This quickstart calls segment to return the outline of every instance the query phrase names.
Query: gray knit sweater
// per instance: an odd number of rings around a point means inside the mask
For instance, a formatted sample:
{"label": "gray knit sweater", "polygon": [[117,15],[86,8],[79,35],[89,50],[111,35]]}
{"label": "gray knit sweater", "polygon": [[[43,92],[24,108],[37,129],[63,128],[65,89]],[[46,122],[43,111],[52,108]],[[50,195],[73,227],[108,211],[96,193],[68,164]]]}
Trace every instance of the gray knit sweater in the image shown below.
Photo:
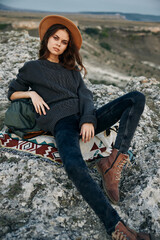
{"label": "gray knit sweater", "polygon": [[37,114],[37,122],[41,129],[54,132],[54,128],[57,121],[65,117],[73,114],[80,113],[80,122],[79,124],[80,128],[83,123],[93,123],[96,129],[96,120],[95,111],[92,94],[88,88],[85,85],[80,73],[74,70],[69,70],[60,65],[61,64],[51,62],[47,60],[36,60],[34,61],[30,61],[25,63],[23,67],[20,69],[16,79],[12,80],[9,86],[8,97],[10,100],[10,96],[16,91],[27,91],[30,89],[37,92],[44,100],[49,106],[51,110],[46,110],[46,115],[41,115]]}

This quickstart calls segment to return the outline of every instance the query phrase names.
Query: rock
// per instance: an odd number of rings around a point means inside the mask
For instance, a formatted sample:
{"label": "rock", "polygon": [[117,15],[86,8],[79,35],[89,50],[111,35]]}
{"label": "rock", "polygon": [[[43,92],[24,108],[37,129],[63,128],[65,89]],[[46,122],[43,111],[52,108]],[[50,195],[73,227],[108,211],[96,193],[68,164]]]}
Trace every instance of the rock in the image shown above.
{"label": "rock", "polygon": [[16,21],[12,23],[12,27],[15,29],[20,29],[18,28],[25,29],[37,29],[39,25],[39,22],[29,21]]}
{"label": "rock", "polygon": [[[0,148],[0,239],[5,240],[31,239],[60,240],[67,240],[71,239],[78,240],[108,240],[109,238],[106,233],[105,229],[97,217],[80,195],[71,182],[67,177],[63,168],[47,162],[43,158],[10,149]],[[120,186],[121,194],[121,199],[119,205],[114,207],[130,227],[139,230],[149,231],[157,236],[160,234],[160,219],[159,215],[160,203],[159,181],[160,177],[159,161],[160,157],[160,135],[159,114],[160,98],[159,94],[160,90],[160,86],[158,81],[154,79],[146,79],[146,77],[138,77],[136,78],[131,78],[123,89],[110,85],[96,85],[92,84],[86,79],[86,85],[92,90],[96,107],[99,107],[108,102],[127,92],[135,90],[143,92],[146,97],[146,106],[133,140],[131,147],[135,156],[135,161],[131,168],[126,168],[123,172]],[[0,48],[0,98],[1,102],[0,109],[0,124],[2,129],[3,124],[4,114],[9,102],[6,95],[9,82],[13,79],[24,62],[28,60],[36,59],[39,43],[38,38],[30,37],[26,31],[20,32],[13,31],[0,34],[1,43]],[[100,184],[100,178],[97,172],[94,168],[89,168],[91,174],[97,183]]]}

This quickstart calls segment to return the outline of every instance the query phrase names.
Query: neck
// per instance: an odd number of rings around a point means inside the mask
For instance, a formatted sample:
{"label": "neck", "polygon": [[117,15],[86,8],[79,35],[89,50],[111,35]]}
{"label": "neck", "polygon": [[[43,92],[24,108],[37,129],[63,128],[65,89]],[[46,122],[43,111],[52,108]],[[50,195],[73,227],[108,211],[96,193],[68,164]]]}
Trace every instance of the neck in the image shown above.
{"label": "neck", "polygon": [[50,56],[46,59],[48,60],[55,63],[59,63],[59,59],[58,58],[50,57]]}

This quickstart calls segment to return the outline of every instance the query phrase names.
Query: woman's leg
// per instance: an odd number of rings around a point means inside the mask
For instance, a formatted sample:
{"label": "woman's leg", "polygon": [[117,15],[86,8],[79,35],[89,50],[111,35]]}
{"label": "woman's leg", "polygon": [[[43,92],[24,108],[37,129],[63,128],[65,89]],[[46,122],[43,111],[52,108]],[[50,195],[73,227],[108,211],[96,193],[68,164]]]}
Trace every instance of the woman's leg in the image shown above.
{"label": "woman's leg", "polygon": [[97,119],[97,123],[96,134],[103,131],[108,128],[110,127],[118,121],[120,120],[119,130],[117,136],[114,147],[120,151],[122,153],[127,153],[129,147],[135,131],[144,108],[145,104],[145,97],[142,93],[135,91],[136,92],[131,92],[120,97],[103,106],[96,111]]}
{"label": "woman's leg", "polygon": [[59,153],[64,165],[64,167],[69,177],[77,188],[78,190],[86,201],[95,212],[104,224],[108,233],[111,234],[114,230],[116,225],[120,220],[118,213],[114,210],[106,198],[101,189],[98,185],[92,178],[89,173],[88,169],[82,157],[79,144],[79,118],[77,115],[73,115],[62,119],[56,124],[54,134],[56,141],[57,146]]}
{"label": "woman's leg", "polygon": [[119,130],[117,136],[114,147],[110,156],[102,159],[96,164],[97,168],[101,175],[104,189],[107,195],[113,203],[117,204],[119,200],[119,182],[121,177],[121,173],[124,165],[128,160],[128,155],[126,155],[135,131],[144,108],[145,100],[144,95],[139,92],[135,91],[136,92],[131,92],[105,105],[97,110],[97,125],[96,134],[110,127],[114,124],[119,120],[120,120]]}

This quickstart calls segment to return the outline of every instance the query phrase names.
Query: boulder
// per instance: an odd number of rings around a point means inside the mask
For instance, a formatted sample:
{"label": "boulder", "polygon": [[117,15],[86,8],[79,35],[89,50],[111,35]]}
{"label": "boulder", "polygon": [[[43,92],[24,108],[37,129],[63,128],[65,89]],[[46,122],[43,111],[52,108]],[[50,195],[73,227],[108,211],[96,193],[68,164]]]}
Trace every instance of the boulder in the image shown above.
{"label": "boulder", "polygon": [[[104,227],[92,210],[82,198],[72,183],[67,177],[63,168],[47,162],[43,158],[10,149],[0,148],[0,239],[5,240],[31,239],[60,240],[67,240],[71,239],[78,240],[109,240]],[[138,231],[140,229],[144,231],[150,232],[156,235],[160,234],[160,218],[159,214],[160,206],[160,190],[159,186],[160,172],[159,164],[160,154],[160,129],[159,122],[160,86],[158,81],[154,79],[146,79],[145,77],[130,78],[124,90],[112,85],[92,84],[86,79],[87,86],[92,90],[96,107],[99,107],[108,102],[130,91],[137,90],[143,92],[146,96],[146,106],[132,142],[131,148],[135,156],[135,161],[130,168],[126,168],[123,173],[120,185],[121,199],[118,206],[114,206],[125,222],[132,228]],[[37,58],[37,53],[39,45],[39,38],[30,37],[26,31],[19,32],[11,31],[4,34],[1,31],[0,60],[0,98],[1,104],[0,108],[1,116],[0,123],[1,129],[3,126],[4,113],[9,103],[6,96],[9,82],[14,78],[18,71],[25,61]],[[90,173],[97,183],[101,185],[100,177],[95,168],[89,166]]]}

